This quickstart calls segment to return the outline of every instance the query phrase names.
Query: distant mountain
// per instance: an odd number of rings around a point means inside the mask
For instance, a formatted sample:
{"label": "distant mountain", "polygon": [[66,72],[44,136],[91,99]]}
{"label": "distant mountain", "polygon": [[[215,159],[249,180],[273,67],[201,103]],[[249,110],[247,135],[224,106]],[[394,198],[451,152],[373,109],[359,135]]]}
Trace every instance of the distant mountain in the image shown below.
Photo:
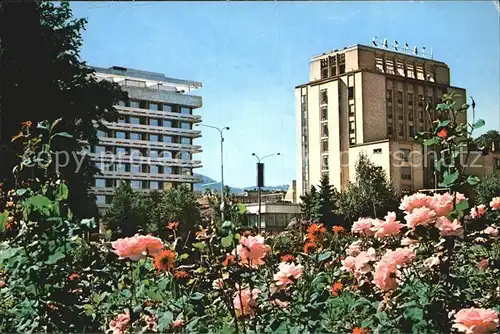
{"label": "distant mountain", "polygon": [[[207,176],[200,174],[196,174],[194,175],[202,177],[202,182],[194,185],[194,191],[202,191],[206,189],[220,190],[221,183]],[[233,187],[229,186],[232,193],[237,194],[241,194],[248,190],[253,190],[258,188],[255,186],[250,186],[242,188]],[[285,191],[289,189],[289,185],[280,185],[276,186],[268,186],[261,188],[267,191],[272,190]]]}

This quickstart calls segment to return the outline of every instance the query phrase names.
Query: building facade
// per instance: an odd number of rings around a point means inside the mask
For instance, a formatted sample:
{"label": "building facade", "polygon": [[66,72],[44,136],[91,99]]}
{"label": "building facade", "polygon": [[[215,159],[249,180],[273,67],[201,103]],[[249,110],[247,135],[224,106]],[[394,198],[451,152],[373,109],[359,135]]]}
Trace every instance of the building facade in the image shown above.
{"label": "building facade", "polygon": [[175,187],[182,184],[187,185],[192,189],[194,183],[201,182],[201,178],[194,175],[193,170],[201,166],[201,162],[193,158],[195,154],[201,152],[201,147],[194,144],[194,140],[201,136],[201,132],[192,128],[195,124],[201,122],[201,117],[192,112],[203,105],[201,97],[187,94],[201,87],[200,82],[169,78],[160,73],[149,72],[114,66],[110,68],[94,67],[97,79],[117,82],[129,95],[129,101],[121,101],[116,107],[120,117],[117,123],[104,122],[108,131],[98,131],[99,144],[90,148],[91,157],[103,174],[96,176],[93,190],[96,194],[98,206],[101,210],[111,203],[114,191],[121,181],[130,181],[132,188],[142,192],[158,191]]}
{"label": "building facade", "polygon": [[[435,116],[434,112],[427,114],[423,97],[434,108],[444,93],[456,93],[460,95],[456,104],[461,106],[465,101],[466,93],[464,89],[451,86],[449,67],[443,62],[388,50],[360,45],[356,45],[313,57],[310,63],[309,82],[295,88],[299,162],[297,180],[297,199],[313,186],[319,184],[322,175],[327,174],[331,183],[338,189],[342,189],[355,178],[355,162],[362,151],[376,164],[385,170],[389,178],[400,193],[410,192],[427,187],[433,187],[435,183],[431,168],[432,161],[422,151],[422,145],[413,142],[415,133],[428,130]],[[464,112],[458,121],[465,121],[467,116]]]}

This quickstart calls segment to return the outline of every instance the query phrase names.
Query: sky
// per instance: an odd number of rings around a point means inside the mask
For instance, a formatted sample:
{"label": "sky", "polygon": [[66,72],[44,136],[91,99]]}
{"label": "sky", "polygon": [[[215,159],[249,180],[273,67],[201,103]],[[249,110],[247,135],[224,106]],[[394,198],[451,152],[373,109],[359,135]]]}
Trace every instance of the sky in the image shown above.
{"label": "sky", "polygon": [[[386,38],[433,49],[434,59],[446,62],[451,70],[451,85],[465,88],[476,101],[476,117],[484,118],[487,124],[483,131],[493,129],[500,130],[500,15],[492,1],[447,1],[369,2],[353,1],[331,2],[71,2],[74,16],[87,18],[88,22],[84,36],[81,58],[91,65],[105,67],[114,65],[162,73],[169,77],[201,81],[204,87],[194,93],[203,97],[203,107],[194,111],[201,116],[204,124],[231,128],[225,135],[224,158],[224,180],[226,184],[237,187],[256,185],[255,153],[260,156],[280,152],[282,155],[266,158],[265,185],[289,184],[292,179],[296,179],[297,161],[297,144],[294,87],[308,81],[310,58],[315,55],[356,44],[371,44],[372,37]],[[196,172],[220,181],[220,137],[216,130],[202,128],[202,137],[194,142],[203,146],[203,152],[194,156],[204,164]]]}

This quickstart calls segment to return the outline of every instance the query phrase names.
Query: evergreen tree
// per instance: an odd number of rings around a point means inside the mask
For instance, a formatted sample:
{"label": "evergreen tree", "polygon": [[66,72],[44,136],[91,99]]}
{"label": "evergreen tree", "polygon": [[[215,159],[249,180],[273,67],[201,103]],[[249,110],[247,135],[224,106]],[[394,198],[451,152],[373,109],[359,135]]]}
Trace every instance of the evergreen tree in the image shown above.
{"label": "evergreen tree", "polygon": [[303,218],[307,220],[311,220],[314,212],[316,211],[316,207],[318,202],[317,199],[317,191],[315,185],[311,186],[311,189],[308,193],[306,190],[305,194],[300,196],[301,201],[300,205],[301,211],[303,215]]}
{"label": "evergreen tree", "polygon": [[328,226],[333,226],[336,219],[336,213],[335,215],[336,207],[336,203],[338,195],[336,190],[333,186],[329,184],[329,178],[327,174],[323,174],[320,183],[318,192],[316,197],[317,199],[317,204],[313,211],[313,220],[320,222]]}

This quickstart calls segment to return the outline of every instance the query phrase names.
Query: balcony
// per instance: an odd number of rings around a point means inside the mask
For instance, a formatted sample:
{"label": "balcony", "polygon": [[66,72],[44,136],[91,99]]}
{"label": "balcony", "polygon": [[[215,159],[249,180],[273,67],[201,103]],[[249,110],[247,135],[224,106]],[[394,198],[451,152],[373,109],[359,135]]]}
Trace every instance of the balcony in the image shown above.
{"label": "balcony", "polygon": [[176,182],[193,183],[197,183],[202,182],[202,178],[199,176],[190,175],[172,174],[155,174],[145,173],[123,172],[101,171],[102,175],[99,175],[98,178],[110,179],[131,180],[140,180],[168,182]]}
{"label": "balcony", "polygon": [[99,137],[99,145],[108,146],[115,146],[135,148],[141,148],[159,150],[171,150],[188,151],[192,153],[198,153],[202,152],[201,145],[193,145],[176,143],[162,142],[155,142],[143,140],[122,139],[110,137]]}
{"label": "balcony", "polygon": [[191,115],[172,112],[159,111],[146,109],[136,108],[129,107],[116,105],[115,107],[120,114],[124,115],[135,116],[152,117],[157,116],[155,117],[171,120],[178,120],[188,122],[197,123],[201,122],[201,115]]}
{"label": "balcony", "polygon": [[130,98],[137,99],[153,101],[164,103],[175,104],[197,108],[202,107],[202,98],[199,96],[188,95],[181,93],[174,92],[163,90],[141,87],[123,86],[124,90],[128,92]]}
{"label": "balcony", "polygon": [[98,153],[88,153],[92,161],[100,163],[119,163],[126,164],[124,163],[139,164],[146,164],[166,166],[186,167],[193,168],[198,168],[202,167],[201,160],[187,160],[167,158],[159,157],[155,158],[144,156],[126,155],[104,154],[102,155]]}
{"label": "balcony", "polygon": [[197,130],[166,127],[146,125],[142,124],[118,123],[109,122],[103,121],[102,123],[108,128],[113,130],[124,131],[140,132],[152,134],[173,135],[173,136],[178,135],[194,138],[201,137],[201,131]]}

